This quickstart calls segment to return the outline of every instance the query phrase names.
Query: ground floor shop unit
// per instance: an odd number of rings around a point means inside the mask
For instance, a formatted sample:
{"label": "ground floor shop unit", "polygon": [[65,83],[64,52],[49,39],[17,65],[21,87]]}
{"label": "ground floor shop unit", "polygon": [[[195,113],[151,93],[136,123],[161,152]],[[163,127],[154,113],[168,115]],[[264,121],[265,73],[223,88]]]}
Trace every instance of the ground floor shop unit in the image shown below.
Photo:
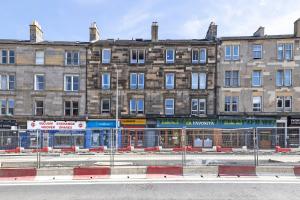
{"label": "ground floor shop unit", "polygon": [[[116,144],[121,142],[121,135],[116,133],[121,131],[116,129],[119,127],[119,126],[115,119],[114,120],[108,119],[106,120],[91,120],[87,121],[86,137],[86,148],[92,148],[99,147],[101,146],[110,148],[113,144],[114,147]],[[118,138],[118,140],[116,143],[116,138]]]}
{"label": "ground floor shop unit", "polygon": [[[177,147],[182,145],[186,145],[194,147],[210,148],[214,146],[230,147],[235,148],[239,148],[245,146],[253,149],[254,143],[254,130],[258,127],[276,127],[276,119],[210,119],[188,118],[161,118],[157,120],[157,129],[163,129],[158,132],[160,132],[161,146],[168,148],[171,147]],[[186,139],[182,139],[183,136]]]}

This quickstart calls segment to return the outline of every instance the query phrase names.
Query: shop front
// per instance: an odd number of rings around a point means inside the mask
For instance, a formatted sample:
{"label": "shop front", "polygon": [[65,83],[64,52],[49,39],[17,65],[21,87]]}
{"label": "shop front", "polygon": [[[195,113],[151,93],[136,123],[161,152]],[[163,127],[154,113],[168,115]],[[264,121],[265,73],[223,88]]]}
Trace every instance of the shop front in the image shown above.
{"label": "shop front", "polygon": [[111,147],[111,144],[113,140],[115,143],[115,138],[116,120],[91,120],[87,122],[86,139],[86,147],[88,148],[93,147],[97,147],[102,146]]}
{"label": "shop front", "polygon": [[15,130],[17,127],[17,122],[14,120],[0,120],[0,149],[13,149],[19,146],[19,134],[17,130]]}
{"label": "shop front", "polygon": [[121,140],[120,147],[134,146],[134,148],[143,148],[147,146],[147,138],[145,135],[146,119],[121,119],[121,128],[122,126],[121,133]]}
{"label": "shop front", "polygon": [[287,132],[287,139],[286,144],[287,142],[287,147],[294,148],[299,148],[300,146],[300,116],[289,116],[287,120],[288,120],[287,127],[288,125]]}
{"label": "shop front", "polygon": [[61,148],[66,148],[76,146],[81,148],[85,148],[85,137],[86,121],[27,121],[27,130],[26,134],[23,134],[22,139],[22,146],[26,148],[36,148],[37,146],[40,148],[46,147]]}
{"label": "shop front", "polygon": [[[160,135],[161,145],[166,148],[177,147],[181,145],[180,141],[183,141],[181,137],[183,134],[185,138],[185,144],[190,146],[197,147],[210,147],[214,146],[233,147],[239,147],[246,146],[253,147],[253,128],[262,127],[276,127],[276,120],[270,119],[199,119],[187,118],[189,119],[181,118],[162,118],[157,120],[157,128],[162,128]],[[272,130],[263,130],[272,136]]]}

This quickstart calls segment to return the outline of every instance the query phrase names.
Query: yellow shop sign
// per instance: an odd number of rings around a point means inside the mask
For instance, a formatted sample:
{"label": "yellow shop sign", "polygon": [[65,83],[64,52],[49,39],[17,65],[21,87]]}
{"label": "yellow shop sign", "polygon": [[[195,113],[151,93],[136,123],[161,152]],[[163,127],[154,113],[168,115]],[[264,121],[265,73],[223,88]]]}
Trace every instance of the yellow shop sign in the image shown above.
{"label": "yellow shop sign", "polygon": [[146,123],[146,119],[121,119],[121,124],[124,125],[145,125]]}

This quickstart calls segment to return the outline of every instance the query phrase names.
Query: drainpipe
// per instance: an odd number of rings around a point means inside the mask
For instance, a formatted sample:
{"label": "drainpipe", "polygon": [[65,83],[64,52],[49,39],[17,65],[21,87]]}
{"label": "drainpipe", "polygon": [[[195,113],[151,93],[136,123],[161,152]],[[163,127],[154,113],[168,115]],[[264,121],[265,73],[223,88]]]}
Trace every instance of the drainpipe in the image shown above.
{"label": "drainpipe", "polygon": [[86,48],[85,46],[86,52],[86,59],[85,74],[86,72],[85,77],[86,75],[85,79],[85,83],[86,81],[85,86],[85,117],[86,115],[85,119],[86,118],[85,120],[87,120],[88,116],[88,112],[87,114],[88,108],[88,102],[87,95],[88,97],[87,92],[87,87],[88,79],[87,81],[88,75],[88,49],[90,45],[89,44]]}
{"label": "drainpipe", "polygon": [[214,110],[214,115],[217,116],[217,102],[218,104],[217,100],[218,99],[217,96],[218,89],[217,91],[218,83],[217,84],[218,76],[218,41],[219,40],[215,39],[215,74],[214,85],[215,83],[214,88],[214,105],[215,103]]}

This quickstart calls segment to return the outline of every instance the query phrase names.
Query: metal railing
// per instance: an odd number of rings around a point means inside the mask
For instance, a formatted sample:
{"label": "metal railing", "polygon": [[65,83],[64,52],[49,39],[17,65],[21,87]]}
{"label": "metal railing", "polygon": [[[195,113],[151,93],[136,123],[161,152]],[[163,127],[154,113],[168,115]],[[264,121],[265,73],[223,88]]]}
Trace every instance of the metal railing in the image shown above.
{"label": "metal railing", "polygon": [[[25,166],[46,167],[51,167],[93,165],[107,165],[111,166],[122,165],[144,166],[153,165],[180,165],[184,166],[193,165],[218,165],[222,164],[239,165],[295,165],[300,163],[300,127],[292,128],[282,127],[264,128],[226,129],[171,128],[119,128],[75,130],[0,130],[0,145],[1,163],[2,167],[15,167],[21,165]],[[22,156],[10,156],[18,154],[22,154]]]}

